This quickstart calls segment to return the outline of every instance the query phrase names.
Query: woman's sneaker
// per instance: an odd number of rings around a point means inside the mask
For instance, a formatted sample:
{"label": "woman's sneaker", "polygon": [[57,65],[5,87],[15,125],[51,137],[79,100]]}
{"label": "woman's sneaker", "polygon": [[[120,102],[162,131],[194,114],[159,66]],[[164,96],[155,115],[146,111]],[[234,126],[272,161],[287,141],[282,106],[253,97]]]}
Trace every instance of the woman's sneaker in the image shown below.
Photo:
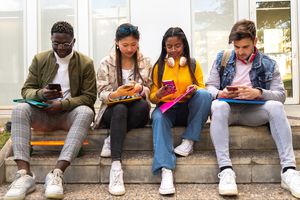
{"label": "woman's sneaker", "polygon": [[123,170],[122,170],[120,161],[113,161],[110,172],[109,190],[109,192],[113,195],[121,195],[125,194],[125,190],[123,178]]}
{"label": "woman's sneaker", "polygon": [[186,139],[182,139],[182,143],[174,149],[174,152],[179,155],[182,156],[186,157],[187,156],[193,152],[193,147],[194,141]]}
{"label": "woman's sneaker", "polygon": [[34,191],[36,187],[35,184],[35,175],[31,176],[27,174],[26,170],[22,169],[22,170],[17,171],[15,178],[15,179],[10,186],[10,188],[6,194],[3,199],[6,200],[21,200],[25,199],[26,194],[30,193]]}
{"label": "woman's sneaker", "polygon": [[108,136],[104,141],[104,142],[100,156],[103,157],[111,157],[111,149],[110,140],[110,136]]}
{"label": "woman's sneaker", "polygon": [[173,175],[172,170],[164,168],[162,168],[162,177],[161,184],[159,189],[159,193],[163,195],[174,194],[175,192],[175,188],[173,182]]}
{"label": "woman's sneaker", "polygon": [[222,195],[226,195],[230,196],[233,195],[237,195],[238,193],[238,191],[236,181],[236,177],[235,172],[230,168],[226,168],[228,169],[225,169],[218,174],[219,180],[220,178],[219,187],[219,194]]}

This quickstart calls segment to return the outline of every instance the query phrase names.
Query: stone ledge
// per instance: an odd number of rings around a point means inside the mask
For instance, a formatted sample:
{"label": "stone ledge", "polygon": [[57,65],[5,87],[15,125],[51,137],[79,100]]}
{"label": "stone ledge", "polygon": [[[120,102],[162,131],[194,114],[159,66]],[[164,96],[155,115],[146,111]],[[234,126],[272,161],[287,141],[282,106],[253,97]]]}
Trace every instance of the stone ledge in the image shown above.
{"label": "stone ledge", "polygon": [[[233,150],[231,153],[233,167],[237,175],[237,183],[253,183],[267,182],[269,183],[280,182],[280,166],[277,151],[263,151],[241,150]],[[178,157],[175,173],[175,181],[178,183],[218,183],[217,175],[219,171],[214,151],[197,151],[188,157]],[[70,168],[66,171],[65,178],[65,183],[108,183],[111,164],[111,158],[100,158],[99,153],[91,152],[87,152],[84,156],[75,159]],[[126,183],[160,183],[160,175],[154,176],[151,171],[153,155],[151,151],[125,151],[123,155],[122,164],[124,172],[124,179]],[[43,182],[47,173],[54,168],[58,154],[49,153],[44,156],[38,155],[34,155],[31,160],[31,166],[37,177],[37,182]],[[5,162],[6,172],[6,181],[11,183],[17,169],[12,157],[8,157]],[[300,163],[300,150],[295,150],[297,164]]]}
{"label": "stone ledge", "polygon": [[[272,137],[267,127],[265,126],[254,127],[240,126],[230,126],[230,148],[238,150],[240,149],[245,150],[275,150],[276,148]],[[149,126],[148,128],[141,128],[132,130],[127,134],[124,145],[124,150],[142,150],[149,151],[153,150],[152,130]],[[91,131],[88,136],[89,144],[83,148],[88,150],[101,151],[102,146],[104,138],[107,136],[109,131],[106,129],[100,129]],[[203,129],[200,141],[195,144],[195,150],[214,150],[213,144],[212,144],[209,132],[209,126],[207,123]],[[67,132],[63,131],[47,132],[43,132],[33,131],[32,138],[34,140],[39,140],[47,138],[53,138],[59,140],[63,140],[66,136]],[[293,138],[293,145],[295,149],[300,149],[300,126],[292,126]],[[176,127],[172,129],[174,142],[174,147],[181,143],[181,135],[185,129],[184,127]],[[61,149],[56,147],[53,149]]]}
{"label": "stone ledge", "polygon": [[[100,183],[100,157],[95,153],[90,153],[75,159],[64,175],[64,181],[67,183]],[[59,154],[49,153],[45,155],[36,155],[32,156],[31,161],[31,170],[35,173],[36,177],[36,181],[39,183],[43,183],[47,173],[54,168]],[[12,157],[8,157],[5,162],[6,168],[5,174],[6,172],[6,182],[12,182],[14,178],[17,167]]]}

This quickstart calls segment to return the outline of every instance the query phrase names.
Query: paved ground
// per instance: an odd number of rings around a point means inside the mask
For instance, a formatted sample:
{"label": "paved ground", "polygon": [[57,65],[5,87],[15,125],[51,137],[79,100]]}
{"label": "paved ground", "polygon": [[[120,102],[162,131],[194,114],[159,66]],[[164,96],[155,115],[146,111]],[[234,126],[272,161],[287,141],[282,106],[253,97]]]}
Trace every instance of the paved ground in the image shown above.
{"label": "paved ground", "polygon": [[[102,199],[109,200],[114,199],[119,200],[123,199],[130,200],[155,200],[159,199],[166,200],[295,200],[290,193],[280,187],[280,184],[238,184],[239,191],[239,195],[235,197],[226,197],[224,198],[218,195],[217,190],[217,184],[176,184],[176,194],[171,196],[163,197],[158,194],[158,184],[126,184],[126,195],[119,197],[115,197],[108,194],[108,185],[106,184],[98,185],[100,184],[65,184],[65,200],[97,200]],[[43,196],[43,185],[38,184],[36,191],[28,196],[25,200],[41,200],[45,199]],[[0,185],[0,198],[2,198],[7,189],[8,185]]]}

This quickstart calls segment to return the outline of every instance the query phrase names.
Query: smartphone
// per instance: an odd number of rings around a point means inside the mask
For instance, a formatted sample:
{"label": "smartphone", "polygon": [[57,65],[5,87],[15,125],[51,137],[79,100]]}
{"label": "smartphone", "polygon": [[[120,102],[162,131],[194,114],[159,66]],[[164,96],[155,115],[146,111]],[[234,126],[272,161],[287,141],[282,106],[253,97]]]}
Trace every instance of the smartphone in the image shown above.
{"label": "smartphone", "polygon": [[237,91],[238,89],[238,87],[236,86],[226,86],[226,89],[229,91]]}
{"label": "smartphone", "polygon": [[177,91],[176,88],[174,81],[175,80],[166,80],[162,81],[163,85],[166,86],[171,89],[170,92],[170,94],[175,93]]}
{"label": "smartphone", "polygon": [[61,85],[60,84],[50,83],[48,85],[48,89],[52,90],[56,89],[57,91],[61,91]]}
{"label": "smartphone", "polygon": [[164,84],[162,85],[166,86],[176,88],[174,81],[175,80],[165,80],[161,82]]}

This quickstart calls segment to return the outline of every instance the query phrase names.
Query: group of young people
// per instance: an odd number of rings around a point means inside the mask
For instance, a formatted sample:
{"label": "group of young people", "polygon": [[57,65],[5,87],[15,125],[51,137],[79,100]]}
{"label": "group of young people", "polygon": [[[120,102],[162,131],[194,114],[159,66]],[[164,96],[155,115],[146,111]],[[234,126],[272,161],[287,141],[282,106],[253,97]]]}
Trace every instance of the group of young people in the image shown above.
{"label": "group of young people", "polygon": [[[18,168],[15,179],[3,199],[24,199],[27,194],[35,190],[35,175],[30,169],[30,155],[29,157],[31,127],[37,130],[50,131],[61,129],[68,131],[64,146],[54,169],[47,174],[45,181],[45,197],[59,199],[63,198],[63,173],[77,154],[92,122],[94,128],[110,128],[110,134],[104,141],[101,156],[112,158],[109,182],[109,192],[113,195],[123,195],[125,191],[122,166],[122,149],[127,132],[133,128],[142,127],[149,122],[150,103],[157,105],[151,115],[153,134],[153,144],[154,154],[152,168],[154,174],[161,173],[161,184],[158,192],[163,195],[175,193],[173,174],[176,164],[176,155],[187,156],[192,153],[194,143],[200,140],[201,131],[210,113],[211,115],[210,132],[220,169],[219,195],[237,195],[238,191],[229,152],[229,125],[236,124],[255,126],[269,123],[272,136],[278,149],[281,167],[282,187],[290,191],[293,196],[300,198],[300,175],[296,168],[295,156],[293,150],[291,129],[284,110],[285,92],[278,68],[277,63],[266,55],[258,51],[255,24],[248,20],[242,20],[233,25],[228,42],[233,44],[234,50],[230,51],[225,60],[225,50],[218,53],[206,84],[204,82],[202,69],[198,61],[191,57],[188,41],[182,29],[178,27],[171,27],[165,33],[162,39],[160,56],[153,66],[148,58],[144,57],[139,50],[140,33],[137,27],[127,23],[121,25],[117,28],[115,38],[115,51],[103,59],[96,75],[92,60],[73,49],[75,40],[72,26],[66,22],[58,22],[53,25],[51,32],[52,50],[38,54],[34,58],[26,81],[22,89],[23,98],[46,102],[50,106],[42,110],[24,103],[17,104],[12,113],[12,136],[14,157]],[[240,104],[230,104],[218,98],[243,99],[252,100],[257,99],[268,100],[263,104],[256,105]],[[181,137],[183,142],[174,149],[171,128],[175,126],[185,126],[186,128]],[[180,101],[167,110],[162,111],[161,106],[180,97]],[[94,121],[94,104],[98,95],[101,105],[97,116]],[[48,83],[60,83],[61,91],[50,89]],[[136,97],[129,101],[121,101],[127,97]]]}

